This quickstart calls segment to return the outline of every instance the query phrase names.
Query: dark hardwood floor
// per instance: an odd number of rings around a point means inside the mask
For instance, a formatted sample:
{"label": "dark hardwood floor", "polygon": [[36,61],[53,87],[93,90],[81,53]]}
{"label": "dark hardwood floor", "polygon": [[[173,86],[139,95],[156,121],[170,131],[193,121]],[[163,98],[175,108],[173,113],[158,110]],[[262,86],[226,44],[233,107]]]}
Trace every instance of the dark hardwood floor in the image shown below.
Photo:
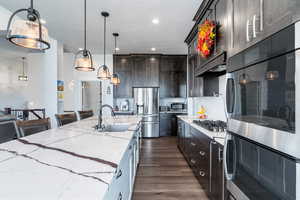
{"label": "dark hardwood floor", "polygon": [[208,200],[207,196],[194,176],[192,171],[189,167],[183,156],[177,147],[177,137],[163,137],[156,139],[145,139],[143,140],[140,165],[137,174],[133,198],[133,200]]}

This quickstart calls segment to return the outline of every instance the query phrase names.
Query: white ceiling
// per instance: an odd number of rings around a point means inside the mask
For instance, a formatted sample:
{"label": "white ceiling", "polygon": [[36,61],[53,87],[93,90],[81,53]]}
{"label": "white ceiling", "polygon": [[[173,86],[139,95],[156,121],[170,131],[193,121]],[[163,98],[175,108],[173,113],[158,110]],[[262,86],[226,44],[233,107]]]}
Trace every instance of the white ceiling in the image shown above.
{"label": "white ceiling", "polygon": [[[183,42],[193,25],[192,18],[203,0],[87,0],[88,40],[88,48],[94,53],[103,53],[103,19],[99,12],[103,11],[107,11],[111,14],[107,21],[107,34],[108,52],[112,52],[113,48],[113,32],[119,32],[120,35],[119,40],[120,53],[152,53],[150,49],[156,47],[156,53],[175,54],[182,54],[187,53],[187,47]],[[79,47],[83,47],[83,0],[34,0],[35,8],[39,10],[41,17],[47,21],[46,25],[52,37],[62,42],[67,50],[72,51],[76,51]],[[29,0],[0,0],[0,5],[12,11],[21,8],[27,8],[29,5]],[[160,22],[157,26],[152,23],[152,18],[159,18]]]}

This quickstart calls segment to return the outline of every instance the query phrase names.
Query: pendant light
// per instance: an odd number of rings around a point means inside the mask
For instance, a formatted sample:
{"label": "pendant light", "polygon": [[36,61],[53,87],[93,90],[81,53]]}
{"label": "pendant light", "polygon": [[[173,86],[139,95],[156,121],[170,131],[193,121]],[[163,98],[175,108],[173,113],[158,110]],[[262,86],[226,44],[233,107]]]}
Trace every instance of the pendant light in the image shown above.
{"label": "pendant light", "polygon": [[109,69],[106,65],[106,19],[109,15],[109,13],[107,12],[101,12],[101,14],[104,18],[104,63],[103,65],[99,67],[97,74],[97,78],[101,80],[109,80],[111,77],[109,70]]}
{"label": "pendant light", "polygon": [[[120,79],[118,75],[119,74],[113,73],[115,74],[112,74],[111,80],[111,84],[115,85],[119,85],[120,83]],[[117,53],[117,37],[120,35],[117,33],[113,33],[115,44],[115,48],[114,50],[116,56]],[[115,62],[114,62],[115,64],[117,63]]]}
{"label": "pendant light", "polygon": [[84,72],[94,71],[95,69],[93,66],[93,62],[92,55],[89,50],[88,51],[86,46],[87,41],[86,32],[87,32],[86,27],[87,27],[86,22],[86,0],[84,0],[84,49],[78,51],[75,56],[75,69],[79,71],[86,71]]}
{"label": "pendant light", "polygon": [[[48,30],[42,25],[40,15],[38,11],[33,8],[33,0],[30,0],[30,7],[26,9],[27,8],[20,9],[14,12],[11,16],[8,22],[7,29],[7,33],[6,37],[10,42],[14,44],[25,48],[41,50],[45,50],[50,48],[49,38],[48,34]],[[27,13],[27,20],[15,19],[16,15],[23,12]]]}
{"label": "pendant light", "polygon": [[28,77],[29,76],[25,75],[25,57],[22,57],[22,74],[18,76],[18,80],[21,81],[28,81]]}

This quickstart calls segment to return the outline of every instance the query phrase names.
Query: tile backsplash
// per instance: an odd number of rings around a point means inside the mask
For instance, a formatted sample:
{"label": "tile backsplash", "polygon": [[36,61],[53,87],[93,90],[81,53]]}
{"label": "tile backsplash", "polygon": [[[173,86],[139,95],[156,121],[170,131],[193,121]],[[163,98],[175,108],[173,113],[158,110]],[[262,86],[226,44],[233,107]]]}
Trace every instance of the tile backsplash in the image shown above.
{"label": "tile backsplash", "polygon": [[209,119],[226,121],[225,106],[225,98],[226,98],[225,94],[226,76],[224,75],[219,77],[219,96],[217,97],[200,97],[188,98],[188,115],[193,116],[198,116],[197,112],[198,112],[201,106],[202,106],[206,109],[207,113],[206,113]]}
{"label": "tile backsplash", "polygon": [[206,109],[207,113],[206,113],[209,119],[220,120],[226,121],[225,107],[224,100],[223,96],[222,95],[219,97],[204,97],[188,98],[188,115],[192,116],[196,116],[201,106],[202,106]]}

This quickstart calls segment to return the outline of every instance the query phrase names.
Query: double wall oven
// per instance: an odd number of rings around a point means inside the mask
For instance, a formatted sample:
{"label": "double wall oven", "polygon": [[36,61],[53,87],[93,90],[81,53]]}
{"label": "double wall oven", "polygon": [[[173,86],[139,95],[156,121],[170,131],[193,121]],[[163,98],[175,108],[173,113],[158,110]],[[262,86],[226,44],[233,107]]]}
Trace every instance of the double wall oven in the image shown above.
{"label": "double wall oven", "polygon": [[224,151],[224,165],[226,180],[226,186],[230,194],[229,199],[246,200],[277,200],[282,199],[291,200],[300,199],[300,130],[299,132],[300,123],[300,23],[296,23],[260,42],[254,46],[229,59],[226,90],[226,104],[228,116],[228,125]]}

